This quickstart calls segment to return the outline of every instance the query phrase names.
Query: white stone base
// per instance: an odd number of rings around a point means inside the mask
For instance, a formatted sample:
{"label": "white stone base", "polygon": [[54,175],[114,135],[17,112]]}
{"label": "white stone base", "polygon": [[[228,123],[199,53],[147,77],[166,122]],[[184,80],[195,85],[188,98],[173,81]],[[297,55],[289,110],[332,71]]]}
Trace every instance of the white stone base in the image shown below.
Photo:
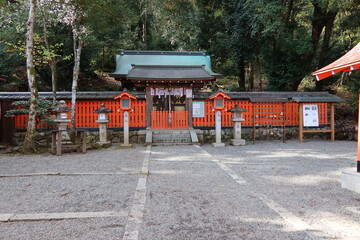
{"label": "white stone base", "polygon": [[96,142],[96,145],[100,147],[106,147],[104,148],[109,147],[111,146],[111,142],[109,141],[107,142]]}
{"label": "white stone base", "polygon": [[225,147],[225,143],[212,143],[212,146],[215,147]]}
{"label": "white stone base", "polygon": [[356,168],[352,168],[354,169],[349,169],[342,172],[341,177],[341,187],[355,192],[360,193],[360,173],[356,171]]}
{"label": "white stone base", "polygon": [[230,144],[234,146],[242,146],[246,145],[246,143],[245,139],[230,139]]}
{"label": "white stone base", "polygon": [[131,148],[134,146],[131,144],[121,144],[120,147],[125,148]]}

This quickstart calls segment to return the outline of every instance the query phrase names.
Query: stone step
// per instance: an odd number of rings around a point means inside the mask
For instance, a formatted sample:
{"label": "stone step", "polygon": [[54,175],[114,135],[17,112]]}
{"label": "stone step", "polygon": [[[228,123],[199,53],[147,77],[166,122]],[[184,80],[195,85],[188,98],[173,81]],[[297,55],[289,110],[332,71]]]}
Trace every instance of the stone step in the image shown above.
{"label": "stone step", "polygon": [[183,145],[192,145],[192,143],[152,143],[153,146],[168,146]]}
{"label": "stone step", "polygon": [[169,138],[165,139],[153,139],[153,143],[190,143],[192,142],[191,139],[185,138],[175,138],[177,139],[172,138]]}
{"label": "stone step", "polygon": [[188,134],[191,132],[187,129],[170,129],[172,130],[166,129],[161,129],[157,130],[152,130],[152,133],[155,134]]}
{"label": "stone step", "polygon": [[161,138],[165,139],[174,138],[172,139],[183,138],[191,138],[191,135],[189,134],[153,134],[153,137],[152,135],[153,140],[156,139],[161,139]]}
{"label": "stone step", "polygon": [[[193,136],[191,135],[191,131],[188,129],[154,129],[156,130],[151,130],[152,132],[152,145],[160,145],[164,146],[179,145],[189,145],[193,144]],[[197,142],[197,139],[195,139],[195,142]]]}

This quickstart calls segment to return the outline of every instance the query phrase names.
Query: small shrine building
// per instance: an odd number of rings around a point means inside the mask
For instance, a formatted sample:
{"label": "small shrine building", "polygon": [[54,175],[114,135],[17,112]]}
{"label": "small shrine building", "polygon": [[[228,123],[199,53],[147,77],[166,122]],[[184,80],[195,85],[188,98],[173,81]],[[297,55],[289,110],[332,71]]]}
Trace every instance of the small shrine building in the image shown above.
{"label": "small shrine building", "polygon": [[[153,128],[151,118],[157,118],[156,126],[161,126],[175,128],[192,127],[193,111],[193,103],[194,93],[200,89],[205,87],[223,75],[212,72],[210,57],[206,52],[172,51],[139,51],[121,50],[119,55],[116,58],[116,68],[115,72],[109,75],[122,82],[123,88],[141,91],[145,91],[146,99],[146,127]],[[188,126],[178,125],[180,123],[184,123],[184,117]]]}

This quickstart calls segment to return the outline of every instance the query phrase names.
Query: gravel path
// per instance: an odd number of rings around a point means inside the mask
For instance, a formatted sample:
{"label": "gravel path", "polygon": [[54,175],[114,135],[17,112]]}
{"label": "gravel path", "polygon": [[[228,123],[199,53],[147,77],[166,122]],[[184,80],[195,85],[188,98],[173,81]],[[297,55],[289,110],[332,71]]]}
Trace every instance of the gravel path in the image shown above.
{"label": "gravel path", "polygon": [[[148,153],[145,147],[139,145],[131,149],[118,149],[114,147],[106,150],[90,151],[85,154],[66,154],[62,156],[42,155],[0,155],[0,219],[7,214],[25,214],[68,213],[122,213],[115,217],[98,217],[67,219],[44,219],[37,221],[26,219],[14,221],[0,222],[0,239],[135,239],[147,240],[170,239],[307,239],[360,239],[360,195],[341,188],[340,183],[340,174],[343,169],[355,167],[356,151],[356,142],[341,141],[333,143],[325,141],[313,141],[300,144],[296,141],[289,141],[285,143],[274,141],[266,141],[241,147],[228,146],[223,148],[214,148],[210,145],[198,146],[153,146]],[[124,229],[138,230],[138,235],[129,235]],[[149,170],[148,176],[144,178],[144,162]],[[139,195],[139,191],[144,191],[144,195]]]}

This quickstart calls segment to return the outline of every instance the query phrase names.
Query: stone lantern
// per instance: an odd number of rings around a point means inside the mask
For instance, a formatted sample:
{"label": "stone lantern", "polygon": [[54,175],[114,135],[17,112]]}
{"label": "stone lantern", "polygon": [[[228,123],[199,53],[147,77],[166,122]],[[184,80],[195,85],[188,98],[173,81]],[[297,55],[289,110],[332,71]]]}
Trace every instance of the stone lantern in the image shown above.
{"label": "stone lantern", "polygon": [[101,104],[101,107],[98,109],[93,111],[93,112],[98,114],[98,118],[95,122],[99,123],[99,138],[100,138],[99,142],[96,143],[100,145],[100,146],[109,145],[110,143],[111,142],[107,141],[107,124],[109,121],[108,114],[112,112],[112,111],[106,108],[104,104]]}
{"label": "stone lantern", "polygon": [[242,118],[242,113],[247,111],[248,110],[239,107],[237,103],[235,106],[235,107],[227,111],[232,113],[232,119],[231,119],[234,123],[234,130],[233,128],[234,139],[232,139],[230,140],[230,144],[236,146],[242,146],[246,144],[246,143],[245,139],[241,139],[241,122],[245,120],[245,119]]}
{"label": "stone lantern", "polygon": [[70,138],[66,130],[67,130],[67,126],[70,121],[71,121],[68,117],[68,113],[71,112],[71,109],[67,106],[65,101],[64,100],[60,100],[58,105],[54,110],[55,113],[56,111],[56,119],[53,121],[58,124],[58,130],[62,131],[62,139],[64,142],[65,143],[70,141]]}

